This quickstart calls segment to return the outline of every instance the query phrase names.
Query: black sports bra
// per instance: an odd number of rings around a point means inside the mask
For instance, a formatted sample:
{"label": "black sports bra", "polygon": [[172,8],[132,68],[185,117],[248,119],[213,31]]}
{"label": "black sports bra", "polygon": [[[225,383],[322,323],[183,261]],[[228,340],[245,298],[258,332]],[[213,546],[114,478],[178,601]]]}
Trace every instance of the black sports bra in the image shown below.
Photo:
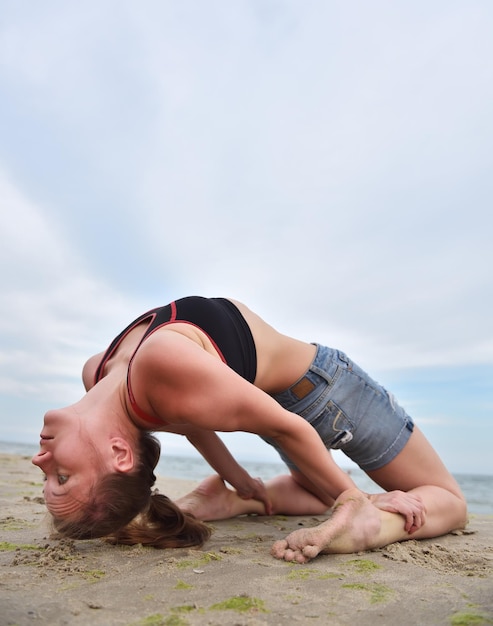
{"label": "black sports bra", "polygon": [[174,322],[182,322],[194,325],[206,334],[211,341],[222,361],[251,383],[255,380],[257,364],[256,350],[252,334],[246,321],[236,306],[225,298],[208,298],[193,296],[177,300],[165,306],[153,309],[140,316],[124,329],[111,343],[104,355],[95,373],[95,384],[102,378],[105,365],[131,330],[149,319],[149,324],[130,360],[127,372],[127,387],[132,408],[143,419],[154,424],[163,424],[164,420],[157,419],[142,411],[135,401],[131,386],[131,365],[136,353],[144,341],[157,329]]}

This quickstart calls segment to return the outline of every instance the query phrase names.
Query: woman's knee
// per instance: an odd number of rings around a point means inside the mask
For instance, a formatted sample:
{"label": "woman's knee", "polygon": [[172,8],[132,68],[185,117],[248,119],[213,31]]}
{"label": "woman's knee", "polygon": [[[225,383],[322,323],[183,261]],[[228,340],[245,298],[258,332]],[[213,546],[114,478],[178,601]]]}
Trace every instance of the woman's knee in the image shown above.
{"label": "woman's knee", "polygon": [[458,528],[463,528],[467,525],[468,521],[468,511],[467,502],[463,494],[459,492],[457,506],[457,510]]}

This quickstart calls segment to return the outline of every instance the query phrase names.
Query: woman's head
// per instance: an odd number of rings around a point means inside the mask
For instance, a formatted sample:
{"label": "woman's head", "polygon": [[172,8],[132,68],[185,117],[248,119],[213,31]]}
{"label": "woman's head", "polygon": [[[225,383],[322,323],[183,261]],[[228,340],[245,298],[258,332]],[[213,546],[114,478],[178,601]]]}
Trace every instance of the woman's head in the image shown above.
{"label": "woman's head", "polygon": [[[154,471],[160,456],[160,443],[152,434],[139,431],[138,437],[130,452],[125,447],[125,442],[119,440],[109,458],[120,455],[125,471],[118,471],[118,463],[105,463],[96,450],[87,450],[86,457],[76,462],[65,452],[50,456],[49,441],[45,442],[45,449],[40,452],[33,460],[47,474],[47,484],[44,491],[48,508],[53,517],[54,528],[63,536],[78,539],[105,537],[113,543],[133,544],[140,543],[162,548],[200,545],[210,537],[210,530],[206,525],[187,514],[183,514],[166,496],[151,492],[155,479]],[[130,453],[132,458],[131,465],[127,461]],[[70,466],[70,471],[66,471],[63,465]]]}
{"label": "woman's head", "polygon": [[85,499],[78,503],[78,509],[77,514],[59,515],[49,506],[55,528],[62,535],[78,539],[86,539],[107,536],[116,532],[129,523],[139,514],[148,508],[155,479],[154,470],[160,455],[160,445],[158,440],[149,433],[142,432],[135,451],[135,465],[131,472],[114,471],[104,474],[93,483]]}
{"label": "woman's head", "polygon": [[82,505],[94,497],[94,488],[101,478],[109,474],[128,473],[132,471],[136,462],[137,428],[134,433],[126,432],[110,424],[110,420],[97,419],[94,414],[83,410],[78,404],[66,408],[49,411],[45,416],[40,442],[40,450],[31,461],[45,473],[45,483],[43,491],[47,508],[54,517],[67,519],[76,517]]}

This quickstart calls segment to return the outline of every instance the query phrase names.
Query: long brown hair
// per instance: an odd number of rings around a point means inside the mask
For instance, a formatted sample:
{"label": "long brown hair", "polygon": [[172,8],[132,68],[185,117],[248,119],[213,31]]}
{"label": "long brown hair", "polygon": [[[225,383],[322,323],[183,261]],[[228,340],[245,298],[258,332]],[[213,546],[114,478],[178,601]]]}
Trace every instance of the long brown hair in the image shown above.
{"label": "long brown hair", "polygon": [[105,475],[93,488],[89,499],[81,508],[80,514],[76,520],[54,518],[53,523],[56,530],[62,536],[77,539],[86,539],[103,537],[111,543],[125,544],[129,545],[140,544],[161,548],[200,546],[211,536],[210,528],[190,514],[182,512],[167,496],[151,491],[156,479],[154,471],[160,456],[160,442],[148,432],[141,432],[138,444],[138,461],[136,470],[131,473],[113,473]]}

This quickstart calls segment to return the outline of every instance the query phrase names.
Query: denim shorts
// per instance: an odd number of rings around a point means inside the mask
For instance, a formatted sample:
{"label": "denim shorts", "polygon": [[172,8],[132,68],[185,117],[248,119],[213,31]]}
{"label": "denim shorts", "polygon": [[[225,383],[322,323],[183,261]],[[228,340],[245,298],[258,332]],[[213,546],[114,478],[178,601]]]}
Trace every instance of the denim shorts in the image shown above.
{"label": "denim shorts", "polygon": [[[363,470],[368,471],[379,469],[391,461],[403,448],[410,437],[414,427],[413,421],[397,403],[393,395],[371,378],[342,352],[316,344],[317,351],[311,366],[302,378],[286,390],[271,396],[287,410],[301,416],[315,428],[327,448],[340,449]],[[293,463],[271,438],[263,438],[268,443],[274,446],[290,469],[297,469]]]}

